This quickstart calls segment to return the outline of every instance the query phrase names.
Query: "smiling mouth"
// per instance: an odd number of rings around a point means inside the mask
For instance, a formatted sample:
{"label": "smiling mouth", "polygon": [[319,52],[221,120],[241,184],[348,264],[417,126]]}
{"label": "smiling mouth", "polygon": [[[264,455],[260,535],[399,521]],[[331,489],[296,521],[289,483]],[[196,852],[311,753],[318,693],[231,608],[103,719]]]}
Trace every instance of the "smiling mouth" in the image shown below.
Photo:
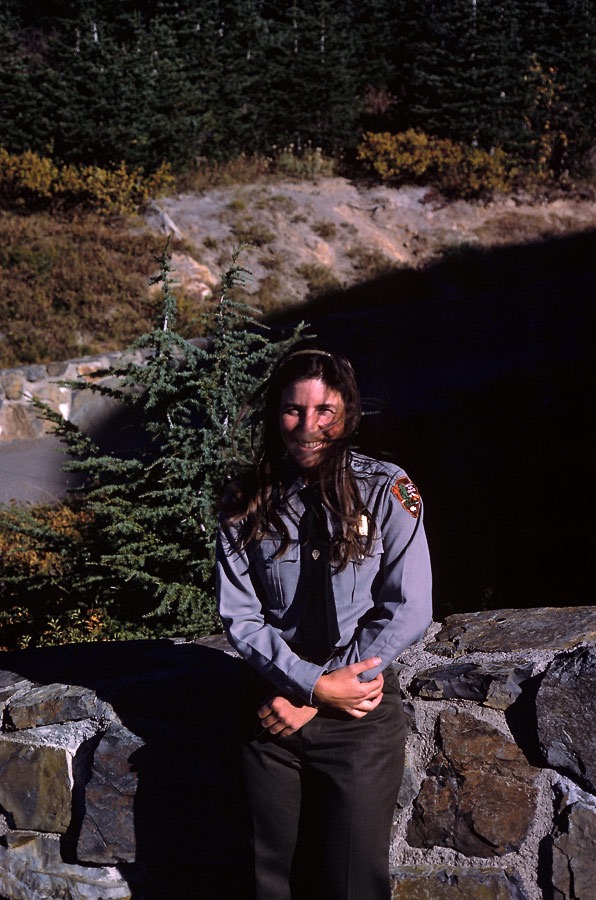
{"label": "smiling mouth", "polygon": [[309,450],[315,450],[321,448],[323,445],[323,440],[319,440],[317,441],[298,441],[294,442],[302,449]]}

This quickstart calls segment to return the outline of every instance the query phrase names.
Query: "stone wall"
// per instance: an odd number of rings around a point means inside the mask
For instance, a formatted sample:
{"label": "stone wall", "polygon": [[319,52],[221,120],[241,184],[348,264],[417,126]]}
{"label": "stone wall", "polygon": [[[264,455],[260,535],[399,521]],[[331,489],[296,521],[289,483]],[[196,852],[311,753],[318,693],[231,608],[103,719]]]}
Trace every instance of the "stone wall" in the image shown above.
{"label": "stone wall", "polygon": [[77,390],[62,384],[63,380],[79,380],[83,383],[92,377],[93,373],[108,369],[122,360],[123,354],[114,353],[95,357],[87,357],[66,362],[53,362],[46,365],[30,365],[0,371],[0,441],[24,440],[41,437],[51,431],[51,425],[37,413],[31,402],[33,398],[46,403],[66,419],[86,418],[89,411],[89,404],[96,405],[99,399],[91,391]]}
{"label": "stone wall", "polygon": [[[109,353],[61,362],[23,366],[11,369],[0,370],[0,442],[40,438],[52,431],[52,425],[40,415],[31,400],[39,400],[86,431],[92,432],[104,422],[118,407],[116,403],[85,388],[85,383],[112,384],[115,378],[108,373],[115,367],[124,365],[129,361],[140,365],[150,351],[139,350]],[[208,341],[199,338],[191,342],[204,347]],[[63,382],[79,382],[76,386]]]}
{"label": "stone wall", "polygon": [[[60,502],[79,481],[75,475],[64,471],[65,447],[53,433],[53,425],[39,413],[32,401],[39,400],[95,438],[106,451],[116,450],[139,437],[130,409],[86,387],[89,382],[101,385],[115,385],[115,376],[110,372],[130,361],[141,365],[149,351],[118,352],[43,365],[24,366],[0,371],[0,504],[20,503],[43,504]],[[191,342],[206,347],[207,340],[199,338]]]}
{"label": "stone wall", "polygon": [[[246,703],[244,667],[221,636],[193,643],[161,640],[74,646],[5,653],[0,656],[0,812],[0,896],[9,900],[126,900],[162,900],[166,897],[220,900],[246,897],[243,850],[244,806],[237,762],[237,746],[254,713]],[[409,650],[396,662],[410,724],[406,771],[396,811],[390,859],[394,900],[462,900],[592,900],[596,875],[596,765],[592,746],[596,720],[596,606],[526,610],[505,610],[454,615],[430,629],[424,642]]]}

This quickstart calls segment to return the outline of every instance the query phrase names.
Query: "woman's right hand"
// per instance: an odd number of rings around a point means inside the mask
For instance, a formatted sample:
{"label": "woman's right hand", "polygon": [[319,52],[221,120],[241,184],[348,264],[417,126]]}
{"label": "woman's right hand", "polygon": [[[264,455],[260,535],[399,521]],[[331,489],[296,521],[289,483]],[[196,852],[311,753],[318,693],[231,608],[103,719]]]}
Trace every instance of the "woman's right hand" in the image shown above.
{"label": "woman's right hand", "polygon": [[378,667],[382,661],[379,657],[373,657],[368,659],[343,667],[321,676],[315,684],[314,695],[318,702],[340,709],[356,718],[361,718],[378,706],[383,696],[382,692],[384,681],[382,673],[367,683],[360,681],[359,677],[363,672]]}

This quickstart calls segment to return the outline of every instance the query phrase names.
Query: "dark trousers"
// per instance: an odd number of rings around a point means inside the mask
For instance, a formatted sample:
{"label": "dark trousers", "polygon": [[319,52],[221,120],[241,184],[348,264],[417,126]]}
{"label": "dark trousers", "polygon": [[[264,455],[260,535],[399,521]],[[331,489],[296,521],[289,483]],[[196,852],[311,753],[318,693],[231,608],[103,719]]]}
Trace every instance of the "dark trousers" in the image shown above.
{"label": "dark trousers", "polygon": [[385,678],[384,697],[379,707],[359,720],[340,712],[324,709],[293,736],[278,738],[265,733],[247,742],[242,749],[244,774],[251,814],[256,900],[389,900],[388,851],[393,814],[403,771],[405,728],[404,715],[396,676],[388,671]]}

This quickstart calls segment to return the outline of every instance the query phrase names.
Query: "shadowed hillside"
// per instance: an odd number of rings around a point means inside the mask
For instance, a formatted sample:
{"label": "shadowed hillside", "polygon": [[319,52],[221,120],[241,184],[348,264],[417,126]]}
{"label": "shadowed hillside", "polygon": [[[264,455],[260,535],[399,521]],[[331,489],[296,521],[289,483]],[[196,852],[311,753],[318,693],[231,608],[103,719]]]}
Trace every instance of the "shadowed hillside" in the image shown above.
{"label": "shadowed hillside", "polygon": [[[369,412],[360,430],[361,449],[398,460],[422,489],[435,572],[437,618],[454,610],[591,603],[595,552],[593,518],[589,498],[595,484],[591,433],[594,403],[594,308],[596,297],[596,231],[544,243],[460,254],[422,271],[398,272],[344,292],[326,296],[299,311],[326,344],[347,354],[353,360]],[[294,319],[291,312],[275,318],[275,327],[282,327]]]}

